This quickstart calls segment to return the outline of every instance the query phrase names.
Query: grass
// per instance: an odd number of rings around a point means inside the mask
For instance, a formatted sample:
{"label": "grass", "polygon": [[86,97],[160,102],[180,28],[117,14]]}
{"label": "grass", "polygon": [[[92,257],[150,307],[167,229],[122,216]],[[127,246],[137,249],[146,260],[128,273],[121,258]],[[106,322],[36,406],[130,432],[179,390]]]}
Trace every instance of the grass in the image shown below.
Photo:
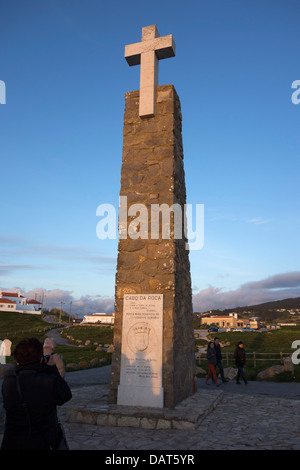
{"label": "grass", "polygon": [[264,332],[232,332],[216,333],[209,335],[212,340],[215,336],[219,336],[221,343],[230,342],[230,345],[223,348],[224,351],[233,351],[239,341],[243,341],[246,352],[273,352],[271,353],[280,352],[284,352],[292,354],[294,351],[291,347],[293,341],[300,340],[300,326],[295,327],[282,327],[281,329]]}
{"label": "grass", "polygon": [[111,344],[113,341],[113,330],[109,327],[100,326],[96,325],[91,326],[85,325],[80,325],[76,326],[71,326],[63,329],[60,334],[64,338],[71,344],[78,344],[78,340],[84,343],[87,341],[91,341],[91,343],[97,342],[97,344]]}
{"label": "grass", "polygon": [[[69,343],[78,346],[82,343],[83,347],[76,347],[61,345],[56,345],[56,352],[61,355],[65,363],[64,364],[86,362],[96,358],[103,360],[102,366],[111,363],[111,353],[101,350],[96,352],[96,347],[100,344],[111,344],[113,340],[113,330],[108,327],[90,326],[77,326],[64,328],[61,335],[62,337],[72,336],[73,339],[66,339]],[[26,337],[35,337],[42,341],[47,337],[46,332],[51,329],[61,327],[61,324],[50,324],[45,322],[41,316],[27,314],[8,312],[0,312],[0,339],[8,339],[12,342],[11,349],[12,352],[20,340]],[[6,358],[6,363],[15,363],[15,357],[11,356]],[[87,340],[90,340],[90,344],[84,345]],[[81,343],[76,342],[81,339]]]}
{"label": "grass", "polygon": [[78,364],[91,361],[93,359],[97,358],[105,361],[99,365],[107,365],[111,363],[111,353],[106,353],[108,352],[102,350],[98,351],[95,350],[95,346],[85,346],[82,348],[77,348],[61,345],[57,345],[55,351],[62,356],[63,360],[66,365],[72,363]]}
{"label": "grass", "polygon": [[[101,350],[96,352],[96,348],[100,345],[104,346],[112,344],[113,340],[113,328],[95,325],[95,326],[78,325],[65,328],[60,332],[61,336],[66,339],[69,343],[77,346],[77,347],[64,346],[60,345],[56,346],[56,351],[61,354],[66,364],[73,363],[88,362],[95,358],[106,360],[101,364],[106,365],[111,363],[111,353]],[[88,340],[89,344],[85,345]]]}
{"label": "grass", "polygon": [[45,339],[45,335],[46,331],[53,327],[57,327],[59,325],[50,325],[46,323],[39,315],[27,314],[8,312],[0,312],[0,339],[4,339],[6,338],[12,341],[12,348],[15,347],[18,342],[25,337],[36,337],[41,340]]}

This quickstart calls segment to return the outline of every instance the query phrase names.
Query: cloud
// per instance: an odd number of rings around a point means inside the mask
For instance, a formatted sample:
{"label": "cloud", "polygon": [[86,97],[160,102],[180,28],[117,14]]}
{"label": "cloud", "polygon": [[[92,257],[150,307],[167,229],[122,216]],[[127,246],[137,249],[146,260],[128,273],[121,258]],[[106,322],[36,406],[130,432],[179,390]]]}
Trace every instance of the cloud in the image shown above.
{"label": "cloud", "polygon": [[255,289],[279,289],[300,287],[300,272],[296,271],[294,272],[284,273],[271,276],[263,280],[259,281],[246,283],[242,287],[246,288]]}
{"label": "cloud", "polygon": [[[284,273],[274,275],[259,281],[245,283],[235,290],[223,291],[221,287],[210,286],[197,292],[198,288],[194,287],[193,303],[194,311],[202,312],[213,309],[223,309],[241,306],[253,305],[265,302],[289,298],[300,297],[300,271]],[[72,314],[77,314],[80,318],[85,314],[98,313],[102,312],[106,313],[110,313],[114,311],[114,298],[98,296],[84,295],[76,299],[73,294],[73,291],[58,289],[47,290],[43,288],[36,288],[29,291],[16,287],[12,288],[2,287],[2,290],[16,292],[21,291],[22,295],[28,298],[37,298],[40,302],[44,295],[44,307],[49,310],[53,308],[60,308],[62,301],[62,309],[69,313],[71,301]]]}
{"label": "cloud", "polygon": [[268,224],[272,222],[272,221],[273,220],[260,217],[254,217],[250,218],[244,217],[240,217],[235,215],[223,213],[218,213],[215,215],[210,217],[209,220],[211,222],[220,222],[220,221],[236,223],[245,223],[249,224],[258,225]]}
{"label": "cloud", "polygon": [[82,313],[86,314],[95,313],[112,313],[114,310],[114,299],[109,297],[103,297],[99,296],[95,297],[90,296],[82,296],[79,300],[75,301],[74,305],[76,309]]}
{"label": "cloud", "polygon": [[246,223],[250,223],[256,225],[260,225],[264,224],[271,223],[271,220],[269,219],[255,218],[250,219],[246,220]]}
{"label": "cloud", "polygon": [[[43,268],[44,269],[46,267],[43,267],[35,265],[21,264],[17,264],[19,265],[0,265],[0,276],[6,276],[11,273],[17,270],[30,269],[39,269]],[[46,268],[49,269],[49,267]]]}
{"label": "cloud", "polygon": [[114,310],[114,299],[110,297],[94,296],[82,296],[78,299],[74,298],[72,291],[57,289],[47,290],[43,288],[37,288],[27,291],[19,287],[7,288],[2,287],[2,291],[16,292],[20,291],[22,295],[29,299],[36,299],[41,302],[44,299],[44,308],[48,310],[55,308],[60,309],[61,305],[63,310],[69,313],[70,309],[70,303],[72,302],[71,308],[72,316],[76,314],[81,318],[84,314],[101,313],[112,313]]}
{"label": "cloud", "polygon": [[213,309],[220,309],[233,308],[239,306],[253,305],[270,301],[280,300],[288,298],[300,297],[300,271],[291,272],[274,275],[259,281],[245,283],[235,290],[223,292],[221,288],[211,286],[202,290],[193,296],[193,301],[194,311],[198,311],[202,312]]}

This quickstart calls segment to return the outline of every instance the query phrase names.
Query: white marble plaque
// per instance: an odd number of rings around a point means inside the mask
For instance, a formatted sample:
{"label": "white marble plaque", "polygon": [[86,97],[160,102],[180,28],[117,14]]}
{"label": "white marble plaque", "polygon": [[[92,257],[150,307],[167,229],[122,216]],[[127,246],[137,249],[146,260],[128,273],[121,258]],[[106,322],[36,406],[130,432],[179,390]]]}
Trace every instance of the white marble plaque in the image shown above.
{"label": "white marble plaque", "polygon": [[118,404],[132,406],[163,407],[162,368],[163,315],[163,294],[158,294],[124,294],[123,312],[120,384],[118,388]]}

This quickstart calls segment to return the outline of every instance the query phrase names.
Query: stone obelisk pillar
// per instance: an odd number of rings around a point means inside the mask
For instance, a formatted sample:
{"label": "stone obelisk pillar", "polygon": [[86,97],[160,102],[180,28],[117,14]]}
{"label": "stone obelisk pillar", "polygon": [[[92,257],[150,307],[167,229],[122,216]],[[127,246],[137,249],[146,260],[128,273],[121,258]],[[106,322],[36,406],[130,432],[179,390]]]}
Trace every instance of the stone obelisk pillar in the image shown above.
{"label": "stone obelisk pillar", "polygon": [[[155,406],[171,408],[194,392],[195,376],[194,341],[192,313],[192,301],[189,256],[184,233],[184,206],[186,199],[182,138],[182,119],[179,99],[173,85],[155,86],[155,115],[140,117],[140,91],[125,93],[125,105],[120,199],[123,205],[119,213],[119,239],[115,297],[114,348],[110,384],[110,403],[147,406]],[[156,208],[175,208],[181,208],[181,214],[170,211],[170,226],[161,214],[159,230],[150,230]]]}

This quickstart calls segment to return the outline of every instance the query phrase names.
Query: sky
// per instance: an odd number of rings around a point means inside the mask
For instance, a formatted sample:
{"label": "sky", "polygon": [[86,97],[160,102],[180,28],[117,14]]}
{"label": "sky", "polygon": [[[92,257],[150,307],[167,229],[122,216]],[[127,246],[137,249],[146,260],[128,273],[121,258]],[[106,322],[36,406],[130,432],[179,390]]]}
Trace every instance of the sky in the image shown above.
{"label": "sky", "polygon": [[124,57],[124,45],[141,41],[141,28],[155,23],[161,36],[172,34],[176,45],[176,57],[159,62],[159,85],[173,83],[180,99],[183,117],[183,148],[188,204],[195,208],[197,204],[204,204],[204,244],[202,249],[190,251],[194,312],[248,305],[300,295],[299,236],[299,200],[300,108],[295,81],[300,80],[300,30],[299,26],[300,4],[298,0],[189,0],[185,2],[121,0],[10,0],[0,2],[0,147],[1,169],[0,288],[40,298],[44,291],[46,309],[62,305],[68,311],[71,301],[74,313],[113,312],[118,240],[97,238],[97,206],[111,203],[117,210],[119,202],[125,93],[139,88],[140,66],[129,67]]}

